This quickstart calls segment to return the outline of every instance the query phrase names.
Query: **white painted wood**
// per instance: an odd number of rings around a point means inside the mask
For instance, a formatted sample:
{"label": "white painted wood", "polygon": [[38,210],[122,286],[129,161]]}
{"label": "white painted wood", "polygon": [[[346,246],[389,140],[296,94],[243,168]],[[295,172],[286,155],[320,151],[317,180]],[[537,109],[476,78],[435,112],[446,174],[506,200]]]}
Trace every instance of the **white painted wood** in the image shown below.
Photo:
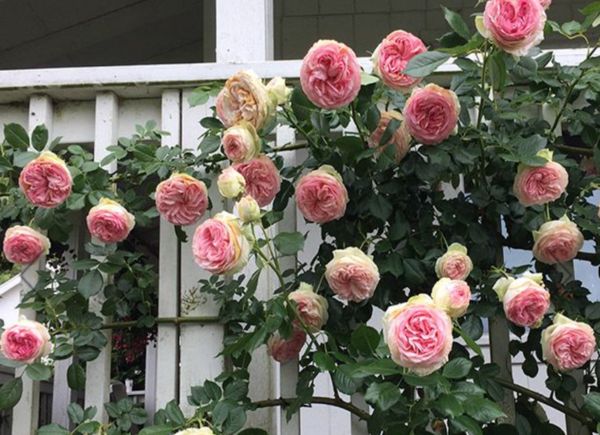
{"label": "white painted wood", "polygon": [[[224,358],[216,355],[221,351],[224,331],[221,324],[183,324],[180,328],[180,360],[179,392],[181,408],[186,415],[191,415],[195,409],[186,402],[192,386],[200,385],[207,379],[212,379],[222,372],[225,366]],[[195,230],[199,224],[207,218],[224,209],[224,204],[219,193],[214,182],[208,192],[213,204],[213,209],[196,225],[184,227],[189,241],[181,245],[181,261],[180,265],[181,283],[181,297],[184,298],[195,287],[200,279],[205,279],[212,276],[198,267],[194,262],[191,247],[191,242]],[[211,115],[210,106],[214,105],[214,99],[201,106],[190,108],[187,99],[189,92],[185,91],[183,95],[182,130],[182,148],[196,150],[203,129],[198,122],[204,117]],[[204,297],[201,302],[194,310],[186,312],[182,309],[181,316],[218,316],[219,306],[212,298]]]}
{"label": "white painted wood", "polygon": [[[15,102],[17,97],[50,88],[55,89],[64,88],[61,92],[69,94],[67,87],[72,91],[83,88],[94,90],[105,88],[120,89],[137,84],[144,84],[137,87],[137,95],[149,95],[148,87],[159,86],[170,88],[182,86],[193,86],[201,81],[225,79],[241,69],[251,69],[261,76],[266,77],[280,76],[289,78],[298,77],[301,60],[262,61],[266,59],[248,57],[243,61],[227,64],[211,63],[145,65],[105,67],[93,67],[34,69],[0,71],[0,94],[13,92],[12,96]],[[554,51],[557,62],[566,66],[576,65],[585,59],[586,49],[555,49]],[[438,68],[437,72],[450,73],[460,71],[450,60]],[[360,57],[359,62],[367,71],[371,71],[371,60],[366,57]],[[244,14],[237,14],[245,18],[249,7],[244,7]],[[243,44],[239,48],[244,51],[247,47]],[[230,3],[226,0],[217,3]],[[264,0],[251,0],[260,3]],[[231,26],[232,29],[239,30],[238,28]]]}
{"label": "white painted wood", "polygon": [[150,99],[132,99],[120,101],[119,109],[119,119],[117,139],[121,137],[129,137],[136,133],[136,125],[144,126],[149,121],[154,121],[158,127],[161,121],[161,98],[154,98]]}
{"label": "white painted wood", "polygon": [[[0,105],[0,127],[3,127],[3,125],[13,123],[17,123],[24,126],[28,125],[28,109],[27,105],[23,104],[13,104],[9,105]],[[0,128],[0,141],[4,141],[4,129]]]}
{"label": "white painted wood", "polygon": [[[158,313],[159,317],[175,317],[179,316],[178,257],[179,243],[175,235],[174,226],[161,218],[160,227],[159,272],[159,290]],[[177,398],[179,393],[178,384],[178,347],[179,335],[177,326],[173,324],[160,324],[158,328],[156,355],[156,372],[161,374],[155,378],[155,390],[161,393],[155,395],[154,410],[162,409],[171,400]],[[161,130],[169,131],[171,135],[162,137],[162,145],[172,146],[180,143],[181,107],[181,96],[179,90],[164,90],[162,98],[161,121]],[[146,400],[151,399],[146,395]]]}
{"label": "white painted wood", "polygon": [[[106,422],[108,418],[103,405],[110,400],[111,358],[111,347],[112,333],[109,329],[104,331],[107,340],[107,344],[96,359],[87,363],[86,368],[85,403],[85,407],[94,406],[99,410],[97,416],[100,421]],[[107,147],[116,144],[119,119],[119,101],[115,94],[108,92],[98,94],[96,98],[95,129],[94,154],[94,160],[99,162],[109,154]],[[102,293],[90,298],[90,310],[104,318],[101,313],[101,309],[104,298]],[[104,167],[111,173],[116,171],[117,165],[114,160]],[[111,277],[103,276],[107,282]]]}
{"label": "white painted wood", "polygon": [[[366,422],[364,420],[360,420],[357,416],[351,414],[351,435],[368,435],[368,431]],[[359,408],[369,412],[369,407],[364,398],[364,395],[358,393],[351,396],[351,402]]]}
{"label": "white painted wood", "polygon": [[237,62],[267,60],[273,58],[273,0],[227,0],[216,2],[216,56],[217,62]]}
{"label": "white painted wood", "polygon": [[[20,424],[12,424],[12,435],[19,435],[28,432],[33,433],[38,424],[39,412],[39,382],[32,381],[28,376],[24,375],[24,367],[15,370],[15,374],[22,377],[23,385],[23,391],[21,399],[13,410],[13,421]],[[47,95],[31,95],[29,103],[28,128],[30,134],[37,125],[44,124],[49,132],[49,137],[52,137],[53,106],[52,101]],[[37,281],[37,271],[45,267],[45,255],[33,264],[26,267],[22,270],[21,279],[23,284],[21,290],[21,297],[32,289],[35,285]],[[26,309],[18,308],[18,316],[24,316],[31,320],[35,320],[35,311],[31,309]]]}
{"label": "white painted wood", "polygon": [[95,100],[88,101],[64,101],[55,103],[54,107],[53,128],[54,137],[61,137],[61,143],[70,144],[92,144],[94,141],[94,136],[95,130],[94,126],[95,116]]}
{"label": "white painted wood", "polygon": [[153,416],[156,411],[155,407],[157,394],[156,382],[157,376],[157,347],[155,341],[151,341],[146,345],[145,366],[145,388],[143,393],[144,395],[144,408],[149,416]]}

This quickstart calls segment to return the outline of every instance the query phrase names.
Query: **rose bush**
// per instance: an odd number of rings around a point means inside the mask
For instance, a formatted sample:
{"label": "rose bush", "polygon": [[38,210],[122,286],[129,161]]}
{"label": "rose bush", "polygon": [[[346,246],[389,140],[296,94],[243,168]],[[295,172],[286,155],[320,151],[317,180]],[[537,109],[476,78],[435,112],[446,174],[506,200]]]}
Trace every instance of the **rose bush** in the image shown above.
{"label": "rose bush", "polygon": [[[107,343],[102,328],[112,326],[87,308],[89,298],[103,291],[103,314],[148,333],[156,324],[156,247],[148,238],[160,215],[173,224],[180,242],[187,239],[180,226],[199,222],[190,244],[181,244],[181,255],[189,255],[212,277],[201,280],[195,290],[216,300],[224,333],[222,354],[228,358],[227,372],[191,388],[189,402],[197,408],[193,416],[184,416],[173,400],[142,433],[195,433],[233,434],[242,431],[247,414],[265,406],[284,406],[289,416],[316,402],[345,409],[366,422],[371,434],[450,433],[495,434],[561,433],[559,428],[544,417],[540,403],[566,413],[583,428],[594,429],[600,417],[596,331],[600,331],[600,303],[572,272],[574,260],[599,265],[600,224],[594,193],[599,187],[600,141],[600,62],[593,42],[579,66],[561,66],[550,53],[535,50],[544,30],[587,41],[600,15],[598,3],[584,10],[585,21],[560,25],[547,19],[540,0],[489,0],[475,21],[479,33],[450,9],[443,12],[452,30],[428,51],[416,37],[400,30],[387,35],[373,54],[373,70],[362,71],[354,50],[338,41],[318,41],[308,52],[299,71],[300,85],[291,90],[280,77],[266,83],[251,71],[238,72],[217,89],[199,88],[197,98],[217,95],[214,114],[200,121],[206,130],[196,151],[160,145],[160,134],[149,124],[131,138],[122,138],[102,164],[116,162],[117,172],[108,174],[83,147],[46,144],[41,126],[31,137],[17,124],[6,125],[0,165],[5,206],[0,211],[7,259],[24,265],[47,253],[50,262],[63,254],[76,212],[86,215],[92,241],[85,246],[86,256],[49,272],[40,270],[38,284],[23,297],[22,306],[34,310],[50,339],[37,328],[5,328],[1,347],[6,359],[27,363],[25,374],[37,379],[50,378],[53,361],[76,355],[71,378],[86,378],[82,363],[94,359]],[[257,353],[300,367],[295,395],[281,398],[249,398],[249,365]],[[126,433],[121,424],[147,421],[144,414],[122,413],[116,403],[109,403],[111,421],[105,425],[88,418],[91,429]],[[524,375],[535,377],[542,370],[550,396],[514,383],[508,368],[518,355]],[[277,124],[295,129],[297,142],[275,147],[271,138]],[[275,227],[296,210],[312,234]],[[315,397],[315,378],[327,372],[334,397]],[[519,267],[504,259],[512,248],[532,253]],[[450,80],[432,73],[450,58],[458,71]],[[303,258],[304,243],[321,235],[313,257]],[[487,325],[493,353],[488,359],[480,347]],[[260,301],[255,292],[268,279],[272,297]],[[362,395],[370,409],[345,400],[343,396]],[[294,159],[284,159],[285,154],[302,148]],[[68,273],[81,270],[77,281]],[[383,312],[383,326],[374,327]]]}

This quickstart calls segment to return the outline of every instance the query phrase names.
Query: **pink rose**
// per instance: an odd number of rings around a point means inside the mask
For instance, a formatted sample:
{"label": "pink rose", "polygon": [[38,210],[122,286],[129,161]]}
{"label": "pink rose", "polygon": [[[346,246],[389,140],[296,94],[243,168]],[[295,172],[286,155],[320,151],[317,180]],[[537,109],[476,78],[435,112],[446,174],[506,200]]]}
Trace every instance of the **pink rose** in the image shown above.
{"label": "pink rose", "polygon": [[234,162],[245,162],[259,155],[261,148],[260,140],[254,127],[249,122],[241,121],[239,123],[231,127],[224,132],[222,140],[223,150],[228,159]]}
{"label": "pink rose", "polygon": [[383,319],[384,327],[384,338],[390,351],[392,359],[400,366],[408,369],[416,375],[425,376],[437,370],[447,362],[449,353],[452,347],[452,321],[445,311],[436,306],[428,295],[421,294],[410,298],[408,302],[388,308]]}
{"label": "pink rose", "polygon": [[333,292],[342,299],[356,302],[360,302],[372,297],[380,278],[377,266],[373,261],[371,257],[367,255],[359,249],[354,247],[333,251],[333,258],[326,266],[325,277]]}
{"label": "pink rose", "polygon": [[319,224],[323,224],[341,218],[345,213],[347,204],[349,200],[347,191],[340,175],[334,168],[328,165],[323,165],[317,170],[315,170],[302,177],[297,184],[296,189],[296,200],[298,208],[306,219]]}
{"label": "pink rose", "polygon": [[294,328],[292,335],[289,339],[284,339],[277,333],[270,337],[267,343],[267,352],[272,358],[282,364],[290,361],[297,357],[306,341],[306,333],[300,329]]}
{"label": "pink rose", "polygon": [[13,263],[23,265],[31,264],[40,258],[44,254],[48,254],[50,247],[50,241],[47,237],[35,230],[27,226],[13,226],[7,230],[5,236],[3,244],[3,251],[7,260]]}
{"label": "pink rose", "polygon": [[560,314],[556,314],[552,325],[545,329],[542,333],[542,348],[544,359],[558,371],[567,371],[580,368],[590,360],[597,347],[594,331],[588,324],[574,321]]}
{"label": "pink rose", "polygon": [[466,312],[469,306],[471,298],[471,293],[469,285],[464,280],[452,280],[448,278],[441,278],[433,287],[431,295],[435,305],[447,312],[450,317],[455,318],[463,316]]}
{"label": "pink rose", "polygon": [[135,225],[135,218],[123,206],[116,202],[106,198],[102,198],[97,205],[91,208],[86,219],[88,229],[91,235],[104,243],[113,243],[120,242],[126,239]]}
{"label": "pink rose", "polygon": [[542,263],[551,264],[561,263],[572,260],[577,254],[582,247],[584,239],[582,234],[575,223],[571,222],[566,215],[563,218],[542,224],[538,231],[533,233],[534,240],[533,253],[534,257]]}
{"label": "pink rose", "polygon": [[429,84],[423,88],[415,88],[406,103],[404,111],[405,120],[409,133],[413,137],[419,142],[425,145],[434,145],[444,141],[457,131],[458,121],[460,110],[460,105],[457,96],[453,91],[445,89],[434,84]]}
{"label": "pink rose", "polygon": [[0,347],[2,352],[7,359],[21,362],[29,364],[40,358],[48,355],[51,351],[50,336],[46,327],[38,322],[28,320],[22,317],[19,321],[5,329],[0,338]]}
{"label": "pink rose", "polygon": [[[372,148],[379,148],[382,152],[386,146],[393,143],[395,150],[395,158],[398,163],[404,158],[409,151],[411,138],[406,125],[402,116],[399,112],[393,111],[389,111],[380,113],[380,119],[377,127],[368,139],[368,146]],[[392,118],[401,122],[400,126],[395,131],[388,142],[386,144],[380,145],[381,140]]]}
{"label": "pink rose", "polygon": [[61,204],[69,197],[72,187],[72,177],[64,161],[53,153],[48,151],[44,151],[36,158],[28,163],[23,169],[19,177],[19,185],[25,196],[33,205],[43,208],[53,208]]}
{"label": "pink rose", "polygon": [[328,303],[325,298],[315,293],[312,286],[305,283],[301,283],[298,289],[288,294],[288,300],[295,302],[298,317],[301,321],[299,327],[305,327],[311,332],[319,332],[328,319]]}
{"label": "pink rose", "polygon": [[470,258],[467,254],[467,248],[459,243],[453,243],[448,248],[447,252],[441,257],[436,260],[435,269],[438,278],[446,277],[454,280],[465,280],[469,275],[473,268],[472,262]]}
{"label": "pink rose", "polygon": [[561,164],[551,161],[551,154],[549,154],[550,160],[545,165],[538,167],[534,167],[523,165],[519,165],[518,171],[513,184],[513,192],[523,206],[542,205],[557,200],[564,193],[569,181],[568,174]]}
{"label": "pink rose", "polygon": [[241,121],[246,121],[252,125],[256,130],[260,130],[272,115],[273,109],[269,95],[265,86],[255,73],[248,71],[240,71],[228,79],[216,99],[216,113],[219,118],[227,128],[231,127]]}
{"label": "pink rose", "polygon": [[161,182],[156,189],[155,199],[157,210],[166,220],[174,225],[190,225],[194,223],[206,212],[208,205],[208,195],[206,185],[202,182],[189,175],[181,173],[176,173],[166,180]]}
{"label": "pink rose", "polygon": [[516,56],[524,56],[533,47],[538,45],[545,38],[543,33],[546,20],[546,14],[540,0],[489,0],[486,4],[482,20],[476,21],[479,32],[486,38],[491,40],[501,49]]}
{"label": "pink rose", "polygon": [[197,264],[202,268],[213,274],[232,274],[238,272],[247,264],[250,247],[242,232],[237,218],[228,212],[221,212],[201,224],[195,231],[192,242],[193,255]]}
{"label": "pink rose", "polygon": [[412,77],[403,73],[410,60],[417,55],[425,52],[427,49],[423,41],[411,33],[401,30],[396,30],[385,37],[375,50],[373,54],[373,73],[381,78],[385,85],[393,89],[401,91],[407,91],[422,80],[420,78]]}
{"label": "pink rose", "polygon": [[300,80],[303,91],[312,102],[319,107],[326,109],[336,109],[347,105],[355,99],[360,89],[361,83],[360,67],[354,51],[342,43],[331,40],[320,40],[313,45],[304,58],[302,64],[300,72]]}
{"label": "pink rose", "polygon": [[506,318],[516,325],[524,327],[537,328],[541,325],[543,319],[550,306],[550,294],[543,285],[542,275],[525,273],[522,277],[517,279],[511,278],[502,278],[494,285],[494,289],[497,293],[499,298],[502,302]]}
{"label": "pink rose", "polygon": [[266,155],[262,155],[247,162],[236,164],[232,167],[244,177],[246,184],[246,193],[253,197],[257,202],[260,207],[265,207],[271,203],[279,191],[281,186],[281,178],[278,170],[272,161]]}

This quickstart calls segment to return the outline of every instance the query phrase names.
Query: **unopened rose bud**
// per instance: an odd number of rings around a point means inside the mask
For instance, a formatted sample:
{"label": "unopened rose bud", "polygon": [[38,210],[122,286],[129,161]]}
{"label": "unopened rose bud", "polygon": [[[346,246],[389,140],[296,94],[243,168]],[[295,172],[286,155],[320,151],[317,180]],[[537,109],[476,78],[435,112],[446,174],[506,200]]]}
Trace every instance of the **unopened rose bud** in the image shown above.
{"label": "unopened rose bud", "polygon": [[246,195],[239,200],[237,204],[237,208],[238,214],[243,223],[247,223],[254,222],[260,219],[260,208],[256,200],[250,196]]}
{"label": "unopened rose bud", "polygon": [[244,192],[246,184],[243,176],[232,167],[228,167],[220,174],[217,181],[218,189],[221,195],[226,198],[236,198]]}

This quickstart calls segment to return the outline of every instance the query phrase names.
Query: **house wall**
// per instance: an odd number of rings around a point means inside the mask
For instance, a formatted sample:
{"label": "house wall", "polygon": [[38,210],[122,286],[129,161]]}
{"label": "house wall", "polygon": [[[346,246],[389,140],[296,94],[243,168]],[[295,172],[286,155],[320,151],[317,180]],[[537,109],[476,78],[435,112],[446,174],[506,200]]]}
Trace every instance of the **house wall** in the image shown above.
{"label": "house wall", "polygon": [[[483,5],[475,6],[478,0],[275,0],[275,59],[293,59],[302,58],[314,41],[326,38],[339,40],[352,47],[359,56],[369,56],[383,37],[393,30],[402,29],[412,32],[424,40],[427,45],[435,45],[435,40],[450,29],[444,19],[441,7],[443,5],[460,13],[470,25],[473,20],[472,13],[483,11]],[[549,19],[564,22],[582,17],[577,11],[590,2],[586,0],[554,0],[548,11]],[[545,46],[560,47],[575,46],[578,41],[569,41],[559,36],[551,35],[546,42]]]}

